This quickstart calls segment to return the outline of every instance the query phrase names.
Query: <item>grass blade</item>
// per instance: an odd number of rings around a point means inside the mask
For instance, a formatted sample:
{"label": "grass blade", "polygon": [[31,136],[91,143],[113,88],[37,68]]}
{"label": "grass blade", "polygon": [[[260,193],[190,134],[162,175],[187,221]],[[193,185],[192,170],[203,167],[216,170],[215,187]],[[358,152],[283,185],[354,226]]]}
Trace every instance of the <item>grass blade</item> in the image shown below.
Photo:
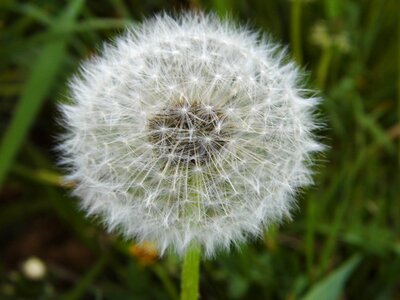
{"label": "grass blade", "polygon": [[102,256],[98,261],[80,280],[74,288],[60,299],[67,300],[83,299],[82,298],[82,297],[91,285],[96,278],[101,272],[105,266],[106,262],[106,256]]}
{"label": "grass blade", "polygon": [[[46,97],[55,80],[55,76],[60,69],[66,53],[66,47],[69,35],[63,35],[58,39],[50,42],[44,46],[39,57],[34,64],[30,75],[17,105],[16,110],[9,126],[4,135],[0,145],[0,189],[14,159]],[[81,7],[83,0],[74,0],[51,30],[56,32],[65,26],[73,22]]]}
{"label": "grass blade", "polygon": [[334,300],[339,299],[343,290],[344,285],[347,280],[355,268],[361,260],[361,256],[357,255],[350,259],[326,278],[315,285],[307,294],[302,300],[318,300],[322,299],[327,300]]}

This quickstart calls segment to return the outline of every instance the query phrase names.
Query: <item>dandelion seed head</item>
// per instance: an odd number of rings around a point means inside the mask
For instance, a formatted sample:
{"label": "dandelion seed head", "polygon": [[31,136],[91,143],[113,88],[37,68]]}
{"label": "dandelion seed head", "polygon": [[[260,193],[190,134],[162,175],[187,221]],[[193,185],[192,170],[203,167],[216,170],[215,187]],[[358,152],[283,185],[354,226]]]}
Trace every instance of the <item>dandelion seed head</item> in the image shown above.
{"label": "dandelion seed head", "polygon": [[213,255],[218,248],[228,248],[243,241],[248,237],[259,235],[265,227],[289,217],[297,190],[311,183],[310,158],[312,153],[323,149],[311,134],[318,126],[313,119],[313,111],[318,101],[300,84],[301,75],[296,67],[285,59],[285,53],[267,38],[212,15],[189,13],[175,18],[164,14],[130,28],[113,43],[104,45],[102,53],[85,62],[70,84],[71,103],[61,105],[66,132],[60,146],[63,153],[62,163],[69,166],[68,178],[77,182],[74,192],[81,199],[82,207],[88,214],[100,216],[109,230],[120,231],[126,238],[153,242],[160,251],[172,249],[182,256],[192,241],[201,244],[207,255]]}

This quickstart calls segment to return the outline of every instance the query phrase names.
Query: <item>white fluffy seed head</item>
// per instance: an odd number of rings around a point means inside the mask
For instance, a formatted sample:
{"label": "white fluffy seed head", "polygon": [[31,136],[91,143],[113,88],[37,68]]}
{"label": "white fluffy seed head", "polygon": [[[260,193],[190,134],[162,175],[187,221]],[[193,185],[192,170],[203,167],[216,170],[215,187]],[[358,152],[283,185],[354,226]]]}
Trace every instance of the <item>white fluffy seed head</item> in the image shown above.
{"label": "white fluffy seed head", "polygon": [[220,247],[225,248],[242,241],[248,236],[257,235],[267,226],[288,217],[294,202],[293,196],[300,187],[310,184],[310,153],[321,150],[321,145],[313,139],[311,131],[317,127],[311,116],[318,99],[307,96],[307,92],[300,84],[301,77],[293,63],[284,62],[285,54],[279,47],[266,38],[211,15],[187,14],[177,18],[161,15],[129,29],[112,44],[105,45],[102,54],[84,63],[80,73],[70,83],[72,103],[61,107],[67,132],[64,136],[60,147],[64,155],[61,162],[70,167],[69,179],[77,182],[74,193],[82,199],[82,206],[89,215],[100,216],[109,230],[122,232],[125,237],[155,242],[161,252],[171,247],[181,256],[192,241],[201,244],[207,255],[212,255]]}

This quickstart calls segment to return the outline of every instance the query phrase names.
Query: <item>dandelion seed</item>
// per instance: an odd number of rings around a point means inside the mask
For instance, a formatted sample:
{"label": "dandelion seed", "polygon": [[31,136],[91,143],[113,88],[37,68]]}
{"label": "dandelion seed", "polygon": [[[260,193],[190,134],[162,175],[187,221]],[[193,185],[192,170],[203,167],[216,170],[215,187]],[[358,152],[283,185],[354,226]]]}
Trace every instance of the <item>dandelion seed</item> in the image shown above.
{"label": "dandelion seed", "polygon": [[90,215],[100,216],[110,230],[119,230],[125,237],[139,241],[152,241],[161,252],[170,248],[182,255],[193,241],[203,246],[206,255],[213,255],[218,248],[227,248],[244,240],[248,237],[260,235],[265,227],[289,217],[297,189],[311,183],[310,154],[322,149],[312,136],[312,132],[317,126],[311,116],[318,99],[307,96],[306,91],[300,84],[301,75],[293,63],[286,63],[285,55],[276,44],[266,38],[211,15],[187,14],[178,18],[162,15],[130,28],[112,44],[105,45],[102,54],[84,63],[79,75],[75,76],[70,85],[72,103],[61,106],[67,131],[60,147],[64,155],[62,162],[70,167],[69,179],[78,182],[73,193],[82,199],[82,207]]}

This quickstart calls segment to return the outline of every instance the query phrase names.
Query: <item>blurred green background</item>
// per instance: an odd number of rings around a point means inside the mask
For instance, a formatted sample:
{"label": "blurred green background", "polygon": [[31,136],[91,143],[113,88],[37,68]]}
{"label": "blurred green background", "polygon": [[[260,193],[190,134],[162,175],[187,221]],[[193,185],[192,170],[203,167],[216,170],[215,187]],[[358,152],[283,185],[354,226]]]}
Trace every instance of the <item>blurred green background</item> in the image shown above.
{"label": "blurred green background", "polygon": [[56,167],[55,136],[62,130],[55,120],[58,116],[56,104],[67,97],[66,81],[77,69],[80,61],[96,52],[102,41],[108,41],[125,27],[163,10],[198,9],[215,12],[223,17],[229,12],[233,19],[269,33],[288,47],[289,52],[309,73],[309,88],[319,88],[324,99],[320,112],[328,127],[319,133],[329,148],[318,160],[315,186],[306,190],[300,197],[293,221],[268,231],[263,238],[202,263],[200,290],[202,299],[400,299],[400,225],[399,164],[400,114],[398,98],[399,38],[398,24],[400,5],[397,0],[189,0],[185,1],[137,0],[81,1],[44,0],[30,1],[2,0],[0,4],[0,244],[0,299],[178,299],[181,262],[171,254],[159,260],[151,245],[139,247],[104,232],[99,221],[85,219],[77,207],[77,200],[69,196],[69,187],[61,184],[62,171]]}

